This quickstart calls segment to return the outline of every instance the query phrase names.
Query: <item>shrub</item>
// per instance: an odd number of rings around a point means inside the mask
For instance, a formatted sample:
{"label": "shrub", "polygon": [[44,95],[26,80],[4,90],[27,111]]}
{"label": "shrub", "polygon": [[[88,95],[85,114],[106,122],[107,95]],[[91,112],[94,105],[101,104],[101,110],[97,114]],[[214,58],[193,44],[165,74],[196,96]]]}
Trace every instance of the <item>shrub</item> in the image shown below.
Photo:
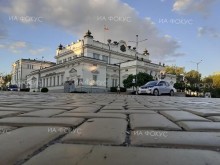
{"label": "shrub", "polygon": [[117,87],[111,87],[110,90],[110,92],[117,92]]}
{"label": "shrub", "polygon": [[46,93],[49,91],[47,87],[46,89],[45,87],[41,89],[41,92]]}
{"label": "shrub", "polygon": [[27,92],[31,91],[30,90],[30,88],[23,88],[25,89],[20,89],[20,91]]}
{"label": "shrub", "polygon": [[[117,92],[117,87],[111,87],[110,90],[110,92]],[[120,92],[126,92],[127,89],[123,87],[120,87]]]}

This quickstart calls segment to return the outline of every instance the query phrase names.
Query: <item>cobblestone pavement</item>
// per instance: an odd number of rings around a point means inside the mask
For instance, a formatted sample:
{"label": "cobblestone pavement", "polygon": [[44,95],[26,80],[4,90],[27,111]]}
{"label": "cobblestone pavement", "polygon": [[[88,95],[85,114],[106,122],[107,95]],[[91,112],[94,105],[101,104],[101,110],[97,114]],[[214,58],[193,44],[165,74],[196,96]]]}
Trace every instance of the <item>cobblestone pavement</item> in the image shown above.
{"label": "cobblestone pavement", "polygon": [[107,165],[119,165],[124,164],[131,165],[135,164],[142,165],[166,165],[220,165],[220,99],[194,98],[190,98],[163,96],[141,96],[127,95],[105,94],[54,94],[50,93],[44,94],[37,93],[1,92],[0,97],[0,165],[22,164],[29,165],[50,164],[57,165],[61,164],[68,165]]}

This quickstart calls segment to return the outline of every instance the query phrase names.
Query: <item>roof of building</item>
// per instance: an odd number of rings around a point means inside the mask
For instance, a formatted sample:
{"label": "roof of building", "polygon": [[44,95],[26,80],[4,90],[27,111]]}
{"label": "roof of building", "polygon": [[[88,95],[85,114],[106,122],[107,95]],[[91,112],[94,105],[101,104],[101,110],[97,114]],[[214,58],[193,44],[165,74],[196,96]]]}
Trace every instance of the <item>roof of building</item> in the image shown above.
{"label": "roof of building", "polygon": [[22,59],[24,58],[21,59],[16,61],[15,63],[19,62],[20,60],[23,61],[29,61],[30,62],[43,63],[41,62],[51,64],[57,64],[55,62],[47,61],[40,60],[34,59],[29,59],[31,58],[27,59]]}

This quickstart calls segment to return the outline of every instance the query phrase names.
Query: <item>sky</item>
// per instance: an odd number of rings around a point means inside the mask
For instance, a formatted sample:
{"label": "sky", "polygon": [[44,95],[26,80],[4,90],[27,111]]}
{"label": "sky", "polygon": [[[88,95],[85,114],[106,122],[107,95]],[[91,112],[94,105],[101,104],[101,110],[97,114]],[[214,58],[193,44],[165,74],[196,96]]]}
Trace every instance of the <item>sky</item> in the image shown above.
{"label": "sky", "polygon": [[[79,39],[82,39],[85,33],[89,29],[96,40],[103,42],[107,42],[107,38],[113,41],[125,40],[128,45],[135,46],[135,42],[128,42],[136,40],[136,35],[139,35],[139,41],[146,40],[138,44],[138,51],[142,53],[145,48],[150,52],[150,60],[155,63],[164,63],[167,65],[185,67],[185,71],[196,70],[198,63],[198,68],[203,77],[220,71],[220,27],[219,14],[220,0],[122,0],[37,0],[0,0],[0,73],[6,74],[10,73],[12,63],[22,58],[28,58],[41,60],[43,58],[48,61],[55,61],[54,57],[56,49],[60,43],[66,45]],[[109,31],[104,31],[104,27],[108,27]]]}

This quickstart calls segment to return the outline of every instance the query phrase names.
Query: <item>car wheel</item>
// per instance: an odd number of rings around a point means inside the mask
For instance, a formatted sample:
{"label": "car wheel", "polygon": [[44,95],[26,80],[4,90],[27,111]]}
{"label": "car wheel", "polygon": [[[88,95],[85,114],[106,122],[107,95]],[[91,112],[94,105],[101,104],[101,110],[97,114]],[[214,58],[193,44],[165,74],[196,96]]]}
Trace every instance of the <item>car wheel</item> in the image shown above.
{"label": "car wheel", "polygon": [[170,92],[170,96],[174,96],[174,91],[172,89]]}
{"label": "car wheel", "polygon": [[158,96],[159,94],[158,88],[157,90],[156,88],[153,92],[154,97],[155,96]]}

